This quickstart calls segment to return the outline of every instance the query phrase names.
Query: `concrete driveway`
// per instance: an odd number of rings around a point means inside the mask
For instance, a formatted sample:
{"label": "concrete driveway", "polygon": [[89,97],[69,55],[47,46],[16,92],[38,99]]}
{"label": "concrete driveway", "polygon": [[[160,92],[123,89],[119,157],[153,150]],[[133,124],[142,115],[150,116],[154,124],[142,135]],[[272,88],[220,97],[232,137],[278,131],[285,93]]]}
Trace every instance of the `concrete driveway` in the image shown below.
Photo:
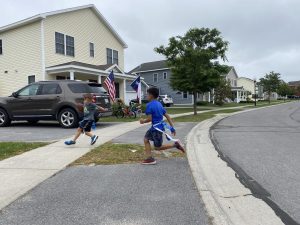
{"label": "concrete driveway", "polygon": [[216,125],[212,131],[213,136],[221,154],[225,156],[230,166],[234,168],[239,175],[241,180],[249,187],[256,196],[265,200],[283,220],[287,225],[300,224],[300,153],[299,149],[300,139],[300,102],[296,102],[236,115],[223,120]]}
{"label": "concrete driveway", "polygon": [[[35,125],[31,125],[26,122],[19,121],[21,122],[14,122],[10,127],[6,127],[0,128],[0,142],[7,141],[32,141],[49,142],[59,140],[63,138],[69,137],[73,135],[76,129],[65,129],[61,128],[57,122],[41,121]],[[100,129],[106,127],[115,125],[120,123],[105,123],[99,122],[97,125],[97,129]]]}

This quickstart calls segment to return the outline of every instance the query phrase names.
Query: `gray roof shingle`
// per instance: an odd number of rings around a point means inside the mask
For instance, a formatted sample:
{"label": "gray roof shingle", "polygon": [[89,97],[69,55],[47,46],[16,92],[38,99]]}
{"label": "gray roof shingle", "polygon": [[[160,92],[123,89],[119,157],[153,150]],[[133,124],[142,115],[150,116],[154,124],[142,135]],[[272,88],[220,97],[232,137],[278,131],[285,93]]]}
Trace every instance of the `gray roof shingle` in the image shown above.
{"label": "gray roof shingle", "polygon": [[165,60],[161,60],[159,61],[147,62],[140,65],[130,71],[129,73],[135,73],[143,71],[150,71],[155,70],[168,68],[167,61]]}

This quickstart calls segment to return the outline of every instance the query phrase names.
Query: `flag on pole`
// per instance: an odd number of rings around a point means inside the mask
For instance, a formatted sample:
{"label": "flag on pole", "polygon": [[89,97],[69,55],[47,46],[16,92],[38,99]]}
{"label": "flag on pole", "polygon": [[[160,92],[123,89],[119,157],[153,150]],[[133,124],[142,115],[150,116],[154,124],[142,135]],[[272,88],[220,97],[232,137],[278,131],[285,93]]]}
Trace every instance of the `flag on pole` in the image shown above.
{"label": "flag on pole", "polygon": [[107,87],[109,94],[110,97],[113,102],[115,101],[116,93],[114,78],[114,74],[112,70],[111,73],[107,77],[104,82],[104,83]]}
{"label": "flag on pole", "polygon": [[140,105],[141,103],[141,79],[139,75],[131,84],[131,86],[137,93],[137,99]]}

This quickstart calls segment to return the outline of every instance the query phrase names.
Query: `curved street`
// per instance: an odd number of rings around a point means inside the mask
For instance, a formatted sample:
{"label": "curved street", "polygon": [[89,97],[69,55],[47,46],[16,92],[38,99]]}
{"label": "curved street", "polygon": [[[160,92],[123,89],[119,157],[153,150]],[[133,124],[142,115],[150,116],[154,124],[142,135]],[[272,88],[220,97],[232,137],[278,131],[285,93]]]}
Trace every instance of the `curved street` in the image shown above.
{"label": "curved street", "polygon": [[211,132],[214,142],[217,147],[220,154],[236,172],[238,174],[241,181],[247,187],[258,197],[266,201],[282,219],[287,224],[291,225],[300,223],[300,142],[300,105],[299,101],[268,108],[261,109],[239,114],[232,116],[221,121],[212,128]]}

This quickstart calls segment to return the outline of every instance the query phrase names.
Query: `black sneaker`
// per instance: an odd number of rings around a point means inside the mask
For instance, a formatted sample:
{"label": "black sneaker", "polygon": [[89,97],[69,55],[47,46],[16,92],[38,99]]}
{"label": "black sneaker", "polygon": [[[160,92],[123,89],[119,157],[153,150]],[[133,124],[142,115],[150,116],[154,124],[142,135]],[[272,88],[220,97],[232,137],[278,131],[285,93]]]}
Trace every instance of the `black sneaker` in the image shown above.
{"label": "black sneaker", "polygon": [[143,163],[140,164],[145,165],[155,165],[156,164],[156,160],[152,157],[150,157],[148,158],[141,162]]}
{"label": "black sneaker", "polygon": [[95,135],[91,138],[91,145],[95,144],[96,140],[97,142],[98,137],[99,136]]}

